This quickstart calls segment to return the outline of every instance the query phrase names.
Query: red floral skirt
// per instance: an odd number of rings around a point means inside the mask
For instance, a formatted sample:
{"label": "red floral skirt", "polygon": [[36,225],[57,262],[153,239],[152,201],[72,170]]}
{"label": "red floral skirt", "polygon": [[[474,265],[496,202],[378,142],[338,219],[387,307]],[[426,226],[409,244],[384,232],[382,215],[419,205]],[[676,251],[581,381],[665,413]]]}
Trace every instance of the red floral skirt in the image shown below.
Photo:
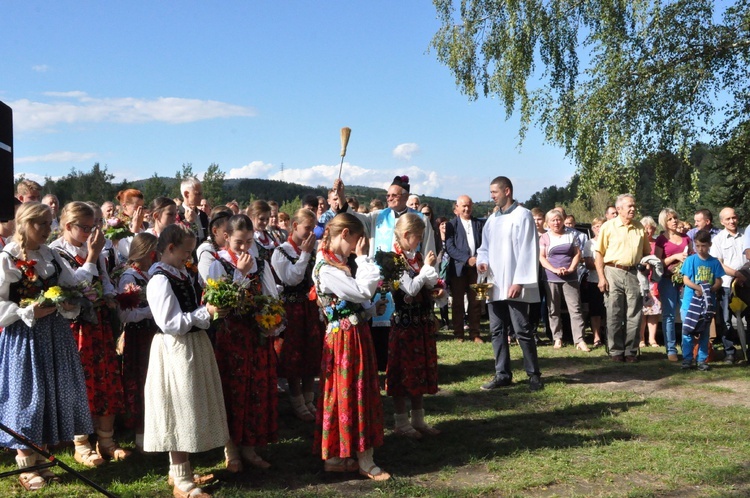
{"label": "red floral skirt", "polygon": [[122,364],[122,380],[125,398],[125,425],[130,429],[143,427],[144,405],[144,389],[152,340],[158,328],[152,319],[145,319],[139,322],[127,323],[124,330]]}
{"label": "red floral skirt", "polygon": [[275,338],[274,346],[278,359],[278,376],[286,378],[294,378],[311,377],[319,375],[321,366],[322,348],[324,329],[319,316],[319,309],[316,303],[312,301],[306,301],[285,303],[287,326],[280,337]]}
{"label": "red floral skirt", "polygon": [[389,396],[395,396],[412,397],[427,394],[435,394],[437,390],[437,355],[434,320],[420,321],[419,324],[406,326],[393,324],[389,337],[388,362],[386,373],[386,391]]}
{"label": "red floral skirt", "polygon": [[316,453],[320,452],[323,459],[335,457],[356,457],[356,452],[380,446],[383,442],[383,411],[378,380],[378,372],[370,330],[366,322],[361,321],[357,326],[348,325],[346,330],[341,329],[327,333],[324,340],[321,380],[321,391],[319,396],[314,447]]}
{"label": "red floral skirt", "polygon": [[246,316],[230,315],[217,328],[215,339],[215,352],[222,383],[230,437],[237,444],[249,446],[260,446],[277,441],[278,422],[278,403],[276,361],[272,340],[261,336],[251,317]]}
{"label": "red floral skirt", "polygon": [[120,414],[124,410],[123,390],[120,367],[115,348],[115,343],[110,318],[110,310],[104,307],[98,307],[97,312],[98,324],[94,325],[83,320],[70,323],[81,359],[86,383],[89,407],[93,416],[104,416]]}

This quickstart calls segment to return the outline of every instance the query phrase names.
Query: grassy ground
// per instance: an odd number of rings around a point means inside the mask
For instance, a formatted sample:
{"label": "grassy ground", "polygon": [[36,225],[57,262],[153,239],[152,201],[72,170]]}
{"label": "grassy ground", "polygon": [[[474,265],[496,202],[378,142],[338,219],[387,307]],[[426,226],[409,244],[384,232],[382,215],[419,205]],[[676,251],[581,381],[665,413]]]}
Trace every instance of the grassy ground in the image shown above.
{"label": "grassy ground", "polygon": [[[679,365],[667,362],[663,350],[647,349],[638,364],[614,364],[606,361],[602,348],[586,354],[569,346],[557,351],[549,345],[540,346],[540,361],[546,388],[534,394],[528,391],[517,345],[513,347],[514,386],[482,393],[478,387],[492,376],[491,344],[457,343],[443,330],[439,338],[441,392],[425,401],[429,421],[443,431],[442,435],[419,442],[397,438],[386,431],[385,446],[376,450],[375,459],[395,477],[387,483],[375,483],[350,475],[325,475],[320,461],[311,455],[312,425],[295,420],[285,395],[280,398],[280,441],[261,452],[274,465],[269,471],[250,470],[237,477],[223,474],[223,453],[218,450],[192,457],[199,472],[216,472],[221,480],[209,489],[216,497],[333,496],[553,496],[705,497],[750,496],[750,383],[745,363],[733,366],[716,365],[711,372],[681,371]],[[56,451],[59,458],[120,496],[172,496],[166,481],[167,455],[135,456],[125,463],[113,463],[92,471],[74,463],[70,448]],[[96,496],[93,492],[66,475],[63,484],[38,492],[34,496]],[[13,477],[0,480],[0,496],[25,494]],[[0,454],[0,471],[13,468],[13,455]],[[392,402],[384,397],[387,428],[392,426]]]}

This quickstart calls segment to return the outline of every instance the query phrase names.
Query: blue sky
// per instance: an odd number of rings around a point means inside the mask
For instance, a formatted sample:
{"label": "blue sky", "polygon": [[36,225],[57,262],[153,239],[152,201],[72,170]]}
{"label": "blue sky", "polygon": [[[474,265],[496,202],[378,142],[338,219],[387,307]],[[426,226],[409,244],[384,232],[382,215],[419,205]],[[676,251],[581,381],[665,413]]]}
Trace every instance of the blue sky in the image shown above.
{"label": "blue sky", "polygon": [[505,121],[505,112],[494,99],[470,101],[459,92],[450,73],[427,48],[439,25],[432,2],[422,0],[365,2],[353,1],[304,2],[300,1],[150,2],[26,1],[4,3],[0,25],[5,50],[0,88],[0,99],[14,109],[16,174],[61,176],[75,168],[86,171],[98,161],[119,179],[149,178],[154,172],[170,177],[188,161],[199,174],[215,161],[229,178],[272,178],[312,185],[330,185],[337,174],[340,158],[339,128],[353,128],[342,175],[346,184],[386,187],[397,173],[411,176],[413,192],[452,198],[466,193],[476,200],[488,200],[488,182],[497,175],[510,176],[516,187],[516,197],[522,200],[547,185],[564,185],[575,170],[559,148],[544,144],[541,134],[531,129],[521,149],[517,148],[518,120]]}

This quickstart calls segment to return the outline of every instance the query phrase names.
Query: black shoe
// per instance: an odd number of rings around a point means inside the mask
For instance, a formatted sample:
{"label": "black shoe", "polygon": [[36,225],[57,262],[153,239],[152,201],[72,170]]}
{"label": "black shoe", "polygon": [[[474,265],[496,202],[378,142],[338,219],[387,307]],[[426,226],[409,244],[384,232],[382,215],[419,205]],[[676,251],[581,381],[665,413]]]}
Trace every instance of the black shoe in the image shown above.
{"label": "black shoe", "polygon": [[683,361],[681,367],[682,370],[689,370],[693,368],[693,366],[692,361],[686,361],[688,362]]}
{"label": "black shoe", "polygon": [[709,371],[711,368],[709,364],[705,362],[700,362],[697,367],[699,371]]}
{"label": "black shoe", "polygon": [[503,378],[495,376],[492,380],[480,386],[480,390],[492,390],[497,388],[510,386],[512,383],[511,379],[507,378]]}
{"label": "black shoe", "polygon": [[731,353],[725,355],[724,362],[725,364],[729,364],[730,365],[735,363],[735,355]]}
{"label": "black shoe", "polygon": [[540,376],[536,375],[532,375],[529,379],[529,388],[532,392],[541,390],[544,386],[540,378]]}

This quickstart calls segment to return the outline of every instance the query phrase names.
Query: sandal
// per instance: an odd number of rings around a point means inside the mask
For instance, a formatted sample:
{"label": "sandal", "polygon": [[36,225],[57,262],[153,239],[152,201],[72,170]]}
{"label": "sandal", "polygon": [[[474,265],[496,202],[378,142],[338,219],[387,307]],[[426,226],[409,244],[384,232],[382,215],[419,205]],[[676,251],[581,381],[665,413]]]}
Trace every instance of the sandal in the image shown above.
{"label": "sandal", "polygon": [[47,481],[40,474],[36,472],[27,472],[20,474],[18,479],[20,484],[28,491],[33,491],[38,490],[43,488],[47,485]]}
{"label": "sandal", "polygon": [[250,456],[243,454],[242,456],[242,460],[247,463],[257,468],[264,470],[271,468],[271,464],[263,459],[262,457],[256,454]]}
{"label": "sandal", "polygon": [[640,341],[639,346],[639,348],[646,348],[646,342],[644,341]]}
{"label": "sandal", "polygon": [[205,493],[200,487],[195,486],[188,491],[182,491],[176,485],[173,489],[173,496],[176,498],[211,498],[212,495]]}
{"label": "sandal", "polygon": [[417,440],[422,438],[422,433],[420,432],[414,427],[410,425],[408,425],[401,428],[395,428],[392,433],[395,435]]}
{"label": "sandal", "polygon": [[[127,459],[132,453],[132,452],[121,447],[111,438],[102,438],[96,442],[96,452],[102,459],[110,459],[116,461],[121,461]],[[102,444],[102,442],[108,440],[108,444]]]}
{"label": "sandal", "polygon": [[553,348],[556,349],[561,349],[562,347],[562,340],[558,339],[557,338],[554,342],[554,344]]}
{"label": "sandal", "polygon": [[650,342],[649,347],[653,347],[656,348],[660,347],[659,344],[654,342],[655,343],[651,343]]}
{"label": "sandal", "polygon": [[[216,479],[215,474],[208,474],[204,475],[194,474],[193,477],[193,481],[197,486],[201,486],[206,485],[213,483]],[[170,474],[168,477],[168,485],[173,488],[174,485],[174,479]]]}
{"label": "sandal", "polygon": [[416,431],[423,435],[428,436],[436,436],[442,433],[441,431],[429,425],[425,424],[424,426],[413,426]]}
{"label": "sandal", "polygon": [[602,346],[602,344],[601,340],[595,340],[593,344],[593,348],[597,348]]}
{"label": "sandal", "polygon": [[583,340],[576,345],[576,349],[585,352],[589,352],[591,351]]}
{"label": "sandal", "polygon": [[329,459],[324,462],[324,472],[337,472],[341,473],[350,472],[356,472],[359,468],[357,460],[350,458],[338,459],[338,461],[334,460],[336,457]]}
{"label": "sandal", "polygon": [[103,458],[89,446],[81,446],[80,449],[85,451],[85,453],[79,451],[79,447],[76,447],[74,451],[74,457],[75,461],[87,467],[97,467],[102,465],[105,463],[105,459]]}
{"label": "sandal", "polygon": [[232,458],[225,461],[227,471],[231,473],[238,473],[243,471],[243,464],[241,458]]}
{"label": "sandal", "polygon": [[[46,480],[47,484],[57,484],[62,482],[61,477],[56,474],[48,467],[37,471],[40,476]],[[47,459],[40,454],[36,453],[36,465],[39,465],[47,463]]]}
{"label": "sandal", "polygon": [[359,474],[370,479],[377,481],[384,481],[390,479],[390,474],[384,471],[379,467],[374,464],[367,470],[363,469],[359,466]]}

